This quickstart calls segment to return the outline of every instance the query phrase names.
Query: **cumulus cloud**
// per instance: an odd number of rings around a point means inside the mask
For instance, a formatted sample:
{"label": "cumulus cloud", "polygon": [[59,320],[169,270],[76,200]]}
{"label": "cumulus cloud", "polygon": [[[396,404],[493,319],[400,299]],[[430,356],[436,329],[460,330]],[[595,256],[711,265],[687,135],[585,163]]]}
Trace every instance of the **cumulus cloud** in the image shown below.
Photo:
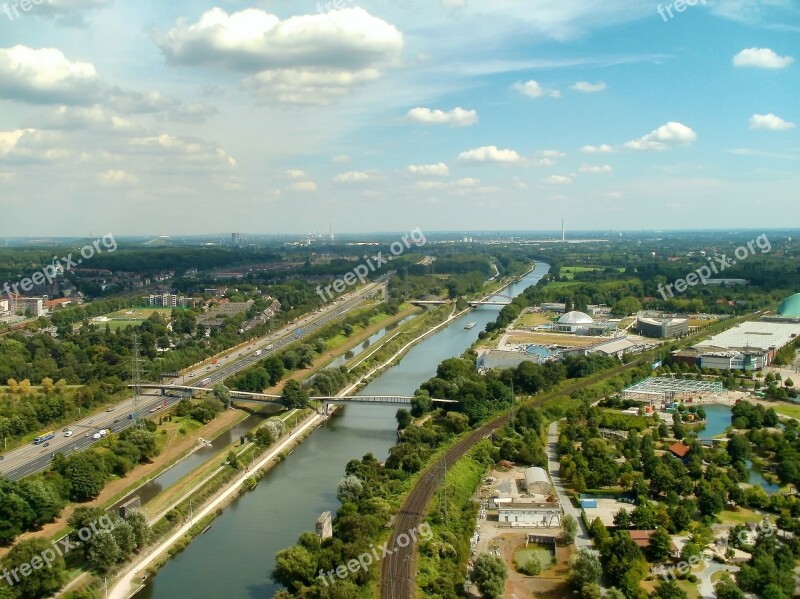
{"label": "cumulus cloud", "polygon": [[765,115],[757,114],[753,115],[750,120],[750,129],[781,130],[793,129],[796,125],[779,117],[771,113]]}
{"label": "cumulus cloud", "polygon": [[614,150],[612,146],[607,144],[596,145],[587,145],[583,146],[580,150],[581,152],[590,154],[605,153],[613,153]]}
{"label": "cumulus cloud", "polygon": [[434,110],[424,107],[417,107],[412,109],[407,113],[406,118],[408,121],[424,124],[442,124],[454,127],[464,127],[473,125],[478,122],[478,115],[476,110],[469,110],[457,107],[450,111]]}
{"label": "cumulus cloud", "polygon": [[697,133],[690,128],[680,123],[674,122],[669,122],[639,139],[625,143],[625,147],[629,149],[645,151],[662,151],[674,146],[689,145],[693,143],[697,138]]}
{"label": "cumulus cloud", "polygon": [[415,184],[415,188],[426,190],[448,190],[459,189],[474,188],[480,185],[480,180],[475,178],[470,178],[468,177],[446,182],[440,181],[420,181]]}
{"label": "cumulus cloud", "polygon": [[551,175],[543,180],[543,184],[544,183],[548,185],[567,185],[572,183],[572,179],[570,177],[558,175]]}
{"label": "cumulus cloud", "polygon": [[307,177],[306,173],[302,170],[296,169],[288,169],[285,175],[291,179],[306,179]]}
{"label": "cumulus cloud", "polygon": [[613,170],[610,165],[582,165],[579,169],[581,173],[596,174],[604,174],[611,173]]}
{"label": "cumulus cloud", "polygon": [[441,162],[436,164],[422,165],[411,165],[407,168],[407,172],[412,175],[431,176],[448,176],[450,173],[448,166]]}
{"label": "cumulus cloud", "polygon": [[222,149],[214,144],[200,139],[178,136],[163,133],[146,136],[134,137],[129,140],[127,149],[129,153],[146,157],[149,163],[157,170],[172,169],[179,171],[183,169],[193,171],[200,169],[209,171],[226,172],[238,167],[237,161]]}
{"label": "cumulus cloud", "polygon": [[112,169],[98,175],[98,179],[102,185],[108,186],[133,185],[138,182],[138,178],[135,176],[123,170],[117,169]]}
{"label": "cumulus cloud", "polygon": [[608,88],[605,82],[592,83],[584,81],[579,82],[571,86],[571,89],[577,91],[585,93],[595,93],[604,91]]}
{"label": "cumulus cloud", "polygon": [[333,180],[338,183],[357,183],[364,182],[369,180],[373,177],[370,173],[363,171],[350,171],[337,175]]}
{"label": "cumulus cloud", "polygon": [[303,192],[317,191],[317,184],[312,181],[296,181],[289,186],[292,191]]}
{"label": "cumulus cloud", "polygon": [[512,85],[513,90],[526,96],[534,98],[545,97],[559,98],[561,94],[559,90],[543,87],[538,81],[532,80],[525,82],[518,82]]}
{"label": "cumulus cloud", "polygon": [[794,62],[794,58],[790,56],[780,56],[774,50],[767,48],[749,48],[743,50],[736,55],[733,60],[734,67],[747,67],[767,69],[781,69],[786,67]]}
{"label": "cumulus cloud", "polygon": [[61,137],[56,133],[49,131],[43,131],[31,128],[8,131],[0,131],[0,160],[21,164],[31,164],[44,163],[57,160],[70,155],[72,151],[61,144]]}
{"label": "cumulus cloud", "polygon": [[36,104],[94,104],[101,90],[100,80],[94,66],[90,63],[69,61],[59,49],[53,48],[34,49],[23,45],[0,49],[0,98]]}
{"label": "cumulus cloud", "polygon": [[382,69],[396,63],[404,46],[404,36],[394,26],[358,7],[291,17],[284,20],[261,9],[248,9],[230,14],[218,7],[205,12],[194,24],[181,19],[165,34],[156,33],[152,36],[170,65],[201,66],[251,74],[244,82],[244,88],[255,95],[263,102],[278,102],[290,104],[327,104],[348,93],[355,87],[380,77]]}
{"label": "cumulus cloud", "polygon": [[85,16],[88,11],[104,8],[110,6],[113,0],[46,0],[46,1],[38,3],[33,12],[36,16],[55,19],[59,24],[70,26],[84,27],[87,23]]}
{"label": "cumulus cloud", "polygon": [[486,146],[474,149],[461,153],[458,158],[459,162],[466,163],[490,163],[513,164],[519,164],[525,162],[525,159],[515,151],[510,149],[500,149],[496,146]]}

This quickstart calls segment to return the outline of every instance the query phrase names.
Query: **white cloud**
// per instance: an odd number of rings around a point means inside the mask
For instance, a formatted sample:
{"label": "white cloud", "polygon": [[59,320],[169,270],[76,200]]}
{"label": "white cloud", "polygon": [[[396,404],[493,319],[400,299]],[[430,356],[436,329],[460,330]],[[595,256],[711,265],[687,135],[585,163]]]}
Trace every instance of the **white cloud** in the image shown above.
{"label": "white cloud", "polygon": [[51,131],[42,131],[30,128],[7,131],[0,131],[0,160],[25,164],[39,164],[63,159],[73,154],[72,150],[61,145],[62,140],[60,135]]}
{"label": "white cloud", "polygon": [[625,147],[629,149],[647,151],[662,151],[674,146],[689,145],[693,143],[697,138],[697,133],[690,128],[680,123],[674,122],[669,122],[639,139],[625,143]]}
{"label": "white cloud", "polygon": [[603,144],[596,146],[592,145],[588,145],[581,147],[580,151],[584,153],[594,154],[601,153],[613,153],[614,150],[613,147],[607,144]]}
{"label": "white cloud", "polygon": [[312,181],[296,181],[291,184],[290,187],[291,190],[299,192],[308,192],[317,190],[317,184]]}
{"label": "white cloud", "polygon": [[739,67],[750,67],[768,69],[781,69],[786,67],[794,62],[794,58],[790,56],[779,56],[774,50],[767,48],[748,48],[740,52],[734,57],[733,62],[734,66]]}
{"label": "white cloud", "polygon": [[455,127],[464,127],[473,125],[478,122],[478,116],[477,111],[464,109],[459,106],[450,111],[434,110],[424,107],[417,107],[407,112],[406,119],[413,122],[425,124],[443,124]]}
{"label": "white cloud", "polygon": [[525,162],[525,159],[515,151],[510,149],[499,149],[493,145],[491,146],[486,146],[474,149],[461,153],[458,158],[459,162],[468,163],[492,163],[517,164]]}
{"label": "white cloud", "polygon": [[116,169],[112,169],[98,175],[98,178],[101,184],[108,186],[129,185],[133,185],[138,182],[138,178],[135,176],[123,170]]}
{"label": "white cloud", "polygon": [[543,87],[538,81],[531,80],[524,83],[522,82],[518,82],[512,85],[512,89],[517,92],[532,98],[546,97],[559,98],[561,94],[558,90]]}
{"label": "white cloud", "polygon": [[582,165],[579,169],[581,173],[596,174],[604,174],[611,173],[613,170],[610,165]]}
{"label": "white cloud", "polygon": [[334,181],[338,183],[357,183],[364,182],[369,180],[373,177],[370,173],[363,171],[351,171],[349,172],[341,173],[334,178]]}
{"label": "white cloud", "polygon": [[18,45],[13,47],[0,49],[0,97],[33,104],[93,104],[100,90],[100,82],[95,68],[92,64],[84,62],[73,62],[67,59],[61,51],[55,48],[34,49],[23,45]]}
{"label": "white cloud", "polygon": [[572,183],[572,179],[570,177],[558,175],[551,175],[543,180],[543,184],[544,183],[548,185],[567,185]]}
{"label": "white cloud", "polygon": [[296,169],[288,169],[285,175],[291,179],[306,179],[307,177],[306,173],[302,170]]}
{"label": "white cloud", "polygon": [[435,176],[448,176],[450,173],[448,166],[444,163],[441,162],[436,164],[422,165],[411,165],[407,168],[407,172],[412,175]]}
{"label": "white cloud", "polygon": [[793,123],[782,119],[771,113],[765,115],[757,114],[753,115],[750,120],[750,129],[779,130],[793,129],[797,126]]}
{"label": "white cloud", "polygon": [[351,159],[349,155],[336,155],[331,158],[332,163],[349,163]]}
{"label": "white cloud", "polygon": [[440,181],[420,181],[415,184],[415,187],[419,189],[430,190],[446,190],[459,189],[474,188],[480,185],[480,180],[476,178],[462,178],[460,179],[446,182]]}
{"label": "white cloud", "polygon": [[289,17],[283,20],[260,9],[248,9],[230,14],[218,7],[205,12],[194,24],[181,19],[165,34],[154,34],[153,38],[170,65],[209,67],[252,74],[244,82],[244,88],[254,94],[262,102],[277,102],[289,104],[324,105],[348,94],[355,87],[379,78],[383,69],[397,63],[404,44],[403,34],[394,26],[358,7],[351,7],[327,12]]}
{"label": "white cloud", "polygon": [[582,81],[578,82],[571,86],[573,90],[585,93],[593,93],[605,91],[607,89],[607,85],[603,82],[593,83]]}
{"label": "white cloud", "polygon": [[567,154],[557,150],[542,150],[544,151],[537,152],[537,156],[553,159],[563,158],[567,156]]}

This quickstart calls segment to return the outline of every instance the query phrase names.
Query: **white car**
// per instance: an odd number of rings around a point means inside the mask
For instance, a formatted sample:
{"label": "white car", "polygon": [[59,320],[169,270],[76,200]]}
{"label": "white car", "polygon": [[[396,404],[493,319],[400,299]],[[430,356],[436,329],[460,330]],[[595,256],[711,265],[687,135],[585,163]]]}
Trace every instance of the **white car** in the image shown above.
{"label": "white car", "polygon": [[69,430],[66,430],[64,434],[65,437],[71,437],[73,435],[73,431]]}
{"label": "white car", "polygon": [[100,433],[94,433],[92,436],[92,438],[96,440],[101,438],[101,437]]}

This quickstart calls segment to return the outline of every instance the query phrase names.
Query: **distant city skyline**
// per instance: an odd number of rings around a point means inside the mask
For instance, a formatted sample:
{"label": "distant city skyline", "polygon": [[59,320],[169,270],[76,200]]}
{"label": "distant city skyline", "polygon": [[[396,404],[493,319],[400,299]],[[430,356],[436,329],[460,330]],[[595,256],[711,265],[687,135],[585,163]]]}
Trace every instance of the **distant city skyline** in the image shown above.
{"label": "distant city skyline", "polygon": [[0,237],[82,236],[96,230],[116,235],[228,235],[318,233],[335,237],[386,230],[473,231],[539,230],[560,233],[562,217],[568,232],[714,229],[772,229],[786,227],[800,200],[800,79],[798,75],[800,6],[791,0],[710,0],[677,10],[675,3],[619,0],[591,3],[580,0],[407,0],[319,3],[305,0],[144,2],[130,4],[109,0],[54,1],[0,13]]}

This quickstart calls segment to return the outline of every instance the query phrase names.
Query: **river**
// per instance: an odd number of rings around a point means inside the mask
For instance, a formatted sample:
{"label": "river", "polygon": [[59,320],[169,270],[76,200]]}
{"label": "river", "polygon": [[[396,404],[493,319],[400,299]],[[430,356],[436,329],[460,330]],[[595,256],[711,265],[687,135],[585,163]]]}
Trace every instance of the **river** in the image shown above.
{"label": "river", "polygon": [[[231,504],[206,533],[195,538],[187,548],[164,565],[136,597],[140,599],[174,599],[178,597],[200,597],[234,599],[268,599],[279,587],[270,578],[276,553],[294,544],[301,532],[313,530],[316,518],[324,511],[335,512],[339,505],[335,491],[348,461],[360,458],[369,451],[383,461],[396,441],[396,407],[351,405],[307,439],[285,460],[272,469],[256,488]],[[499,308],[486,306],[469,312],[410,350],[398,365],[385,372],[360,392],[365,395],[411,395],[421,383],[433,376],[439,363],[445,359],[460,355],[473,344],[486,324],[496,319]],[[519,282],[506,287],[501,294],[515,296],[539,280],[550,268],[545,264],[537,264],[536,268]],[[468,331],[463,326],[473,321],[478,324]]]}

